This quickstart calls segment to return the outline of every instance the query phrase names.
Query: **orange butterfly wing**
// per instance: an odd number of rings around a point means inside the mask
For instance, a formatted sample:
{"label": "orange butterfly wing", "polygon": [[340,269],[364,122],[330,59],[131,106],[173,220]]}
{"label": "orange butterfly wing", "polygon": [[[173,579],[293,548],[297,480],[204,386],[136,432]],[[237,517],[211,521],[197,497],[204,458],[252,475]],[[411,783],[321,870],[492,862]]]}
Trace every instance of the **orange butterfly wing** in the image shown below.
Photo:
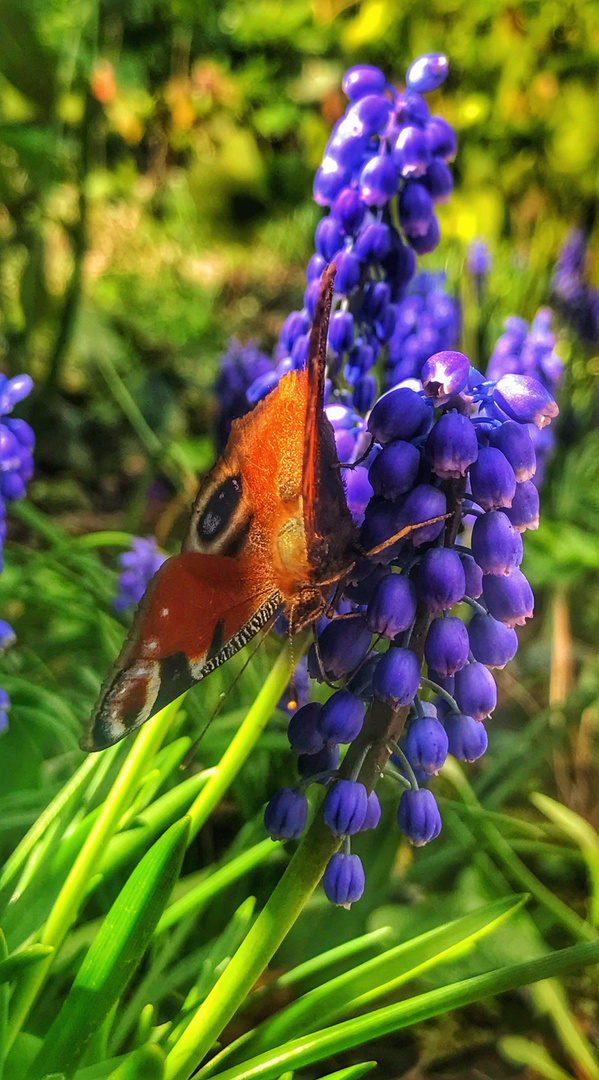
{"label": "orange butterfly wing", "polygon": [[282,597],[261,579],[261,564],[253,558],[184,553],[167,560],[153,578],[139,607],[131,633],[125,644],[98,704],[88,731],[81,743],[83,750],[100,751],[118,741],[239,651],[272,617],[281,604]]}
{"label": "orange butterfly wing", "polygon": [[[85,750],[100,750],[119,740],[240,650],[282,605],[295,608],[303,587],[315,585],[347,566],[354,532],[341,481],[332,428],[323,411],[326,344],[334,271],[325,274],[311,337],[307,370],[287,373],[272,392],[247,415],[234,422],[225,451],[203,482],[193,507],[189,531],[181,555],[168,560],[151,582],[139,608],[130,633],[99,700],[82,745]],[[303,614],[309,622],[314,604],[313,595]]]}

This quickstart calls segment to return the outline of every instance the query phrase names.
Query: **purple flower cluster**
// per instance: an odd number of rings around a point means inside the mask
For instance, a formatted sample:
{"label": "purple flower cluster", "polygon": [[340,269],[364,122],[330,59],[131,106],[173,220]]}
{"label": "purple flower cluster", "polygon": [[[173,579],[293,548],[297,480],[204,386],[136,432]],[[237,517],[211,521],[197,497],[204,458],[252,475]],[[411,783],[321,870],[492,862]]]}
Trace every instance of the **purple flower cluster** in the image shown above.
{"label": "purple flower cluster", "polygon": [[[331,135],[314,187],[315,201],[330,210],[316,228],[316,250],[308,266],[303,310],[293,312],[283,323],[275,368],[260,375],[247,392],[251,403],[268,393],[285,372],[305,364],[310,329],[324,266],[336,262],[335,291],[328,338],[329,390],[327,409],[341,463],[364,461],[344,470],[348,505],[360,530],[361,556],[349,574],[333,618],[321,618],[308,659],[308,674],[334,691],[324,704],[308,701],[292,713],[287,734],[298,763],[299,784],[279,791],[266,807],[265,824],[273,838],[298,839],[308,819],[307,785],[325,785],[324,821],[342,845],[324,872],[324,888],[331,901],[348,907],[364,890],[364,871],[349,838],[376,827],[382,813],[377,795],[361,780],[369,752],[380,753],[402,791],[398,812],[399,829],[417,846],[436,838],[442,825],[434,795],[426,786],[451,753],[461,760],[475,761],[487,748],[486,722],[498,700],[492,669],[503,667],[517,652],[516,627],[532,616],[533,596],[522,570],[522,533],[538,523],[538,494],[533,481],[537,457],[531,431],[544,429],[558,411],[550,390],[560,375],[546,314],[540,312],[531,329],[512,319],[497,349],[487,378],[471,367],[467,357],[454,349],[460,315],[438,278],[420,275],[408,293],[418,255],[433,250],[440,236],[433,205],[449,196],[453,182],[446,163],[456,151],[455,133],[443,119],[431,116],[422,95],[440,85],[448,71],[446,58],[433,53],[415,60],[407,74],[407,89],[399,94],[376,67],[352,67],[342,83],[351,104]],[[375,364],[386,357],[389,390],[379,398]],[[382,715],[402,733],[391,745],[379,735]],[[373,716],[378,735],[368,738]]]}
{"label": "purple flower cluster", "polygon": [[445,277],[442,273],[420,272],[412,281],[406,297],[397,303],[397,314],[394,332],[387,344],[387,386],[391,387],[404,380],[412,378],[419,379],[424,362],[434,353],[453,348],[458,342],[461,329],[461,314],[458,302],[443,289]]}
{"label": "purple flower cluster", "polygon": [[[22,498],[26,493],[26,487],[34,472],[33,452],[35,445],[35,435],[29,424],[25,420],[9,416],[15,405],[27,397],[33,388],[33,381],[29,375],[22,374],[9,379],[0,373],[0,572],[3,566],[2,547],[6,534],[6,504]],[[6,621],[0,619],[0,654],[12,645],[16,639],[13,629]],[[0,688],[0,735],[7,729],[10,703],[7,692]]]}
{"label": "purple flower cluster", "polygon": [[[235,337],[228,341],[227,352],[220,358],[219,371],[214,387],[218,408],[215,424],[215,439],[217,452],[221,453],[227,442],[233,420],[246,414],[250,406],[247,396],[248,390],[259,379],[258,388],[267,383],[273,372],[273,361],[252,342],[242,345]],[[275,376],[268,389],[275,385],[278,380]]]}
{"label": "purple flower cluster", "polygon": [[[360,895],[364,881],[358,857],[350,851],[348,837],[375,826],[380,816],[378,798],[355,776],[338,778],[339,751],[359,737],[365,722],[365,708],[378,701],[395,711],[409,706],[408,723],[393,756],[396,777],[404,787],[398,810],[399,828],[417,847],[437,837],[442,825],[434,794],[425,786],[442,766],[448,753],[465,762],[477,760],[487,749],[485,723],[498,701],[492,669],[504,667],[515,655],[518,643],[515,628],[532,616],[534,600],[529,583],[520,569],[523,554],[522,533],[538,524],[538,492],[532,481],[537,464],[530,426],[543,429],[559,411],[549,391],[533,376],[507,373],[487,381],[460,352],[446,351],[431,356],[423,365],[421,387],[397,386],[378,399],[366,422],[374,444],[367,465],[348,471],[349,478],[365,472],[373,494],[359,513],[362,549],[370,553],[352,570],[337,617],[319,623],[318,644],[308,653],[310,675],[337,688],[325,704],[307,703],[291,717],[289,741],[298,758],[300,787],[279,792],[267,807],[266,822],[271,835],[285,839],[298,838],[306,825],[308,806],[304,788],[313,780],[327,785],[323,817],[334,835],[343,838],[344,849],[334,856],[323,882],[330,900],[347,906]],[[472,524],[436,520],[389,544],[402,529],[449,513],[460,514],[462,505]],[[415,622],[427,625],[423,658],[411,647]]]}
{"label": "purple flower cluster", "polygon": [[118,580],[117,593],[113,602],[114,609],[119,612],[135,607],[140,601],[151,579],[166,559],[158,550],[154,537],[133,537],[129,550],[120,555],[118,560],[122,570]]}
{"label": "purple flower cluster", "polygon": [[560,251],[551,283],[551,300],[565,321],[574,331],[585,345],[592,348],[599,343],[599,290],[590,285],[586,276],[587,242],[584,232],[579,229],[572,229]]}
{"label": "purple flower cluster", "polygon": [[[544,307],[537,311],[530,328],[524,319],[512,315],[504,321],[504,332],[497,341],[487,368],[487,379],[496,380],[506,373],[535,377],[553,396],[559,388],[563,372],[563,363],[555,351],[556,338],[551,329],[552,314],[551,309]],[[538,488],[542,484],[545,466],[554,448],[554,436],[552,431],[531,425],[529,431],[536,450],[537,466],[534,482]]]}
{"label": "purple flower cluster", "polygon": [[[293,368],[301,368],[306,361],[310,328],[324,267],[334,259],[337,268],[334,306],[329,333],[330,375],[335,379],[342,370],[356,409],[365,413],[374,403],[377,386],[372,370],[387,342],[392,366],[404,361],[416,375],[427,355],[447,343],[448,326],[456,325],[454,303],[436,287],[434,296],[415,294],[405,312],[400,306],[416,268],[416,256],[435,250],[441,236],[434,206],[448,199],[454,184],[447,163],[456,155],[457,143],[453,130],[442,117],[431,116],[423,94],[439,86],[447,76],[447,58],[431,53],[413,62],[407,75],[407,89],[400,94],[377,67],[361,66],[348,70],[342,84],[350,103],[342,119],[335,126],[314,181],[314,200],[330,212],[317,224],[314,253],[307,267],[303,310],[292,312],[284,322],[280,336],[276,371],[257,379],[247,396],[252,402],[269,392],[277,378]],[[407,344],[406,339],[414,336],[416,310],[422,318],[419,338]],[[446,334],[438,343],[435,334]]]}

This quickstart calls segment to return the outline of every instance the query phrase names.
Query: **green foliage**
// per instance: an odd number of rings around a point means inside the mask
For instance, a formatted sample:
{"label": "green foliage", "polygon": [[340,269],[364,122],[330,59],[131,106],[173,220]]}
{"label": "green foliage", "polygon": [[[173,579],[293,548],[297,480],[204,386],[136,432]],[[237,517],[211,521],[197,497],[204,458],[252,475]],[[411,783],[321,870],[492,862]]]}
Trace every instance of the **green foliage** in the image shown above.
{"label": "green foliage", "polygon": [[[515,662],[503,673],[489,759],[468,780],[451,762],[439,780],[445,830],[436,845],[415,855],[399,842],[391,823],[396,795],[386,779],[380,790],[388,827],[355,841],[367,868],[368,894],[348,916],[313,891],[331,842],[314,828],[296,854],[265,839],[261,822],[265,799],[294,773],[278,701],[290,671],[288,653],[274,642],[263,646],[245,670],[241,656],[143,729],[133,743],[85,758],[77,747],[80,730],[127,629],[112,609],[117,557],[135,533],[156,533],[166,552],[177,549],[196,479],[213,460],[211,383],[229,334],[273,345],[285,314],[299,303],[318,212],[311,200],[311,180],[332,123],[341,114],[340,75],[353,62],[375,62],[398,82],[416,53],[441,49],[450,57],[449,81],[432,103],[459,132],[455,194],[442,212],[443,244],[429,266],[443,266],[464,308],[464,350],[483,367],[507,314],[529,317],[547,300],[552,265],[568,225],[582,223],[591,234],[590,269],[597,275],[598,67],[599,8],[590,0],[561,4],[363,0],[354,5],[323,0],[131,1],[2,0],[0,55],[0,345],[7,374],[30,370],[37,381],[29,412],[38,440],[30,501],[14,506],[0,587],[0,609],[15,627],[20,644],[0,662],[11,708],[0,773],[0,1080],[186,1080],[199,1065],[201,1077],[356,1080],[375,1066],[383,1080],[411,1067],[415,1050],[425,1071],[450,1058],[456,1073],[489,1067],[478,1046],[548,1080],[599,1075],[592,1039],[596,989],[582,968],[599,960],[598,712],[599,510],[596,359],[563,332],[558,347],[567,367],[556,449],[544,488],[541,528],[526,537],[526,570],[537,590],[537,616]],[[464,269],[466,243],[478,234],[488,240],[495,260],[486,297],[480,304]]]}

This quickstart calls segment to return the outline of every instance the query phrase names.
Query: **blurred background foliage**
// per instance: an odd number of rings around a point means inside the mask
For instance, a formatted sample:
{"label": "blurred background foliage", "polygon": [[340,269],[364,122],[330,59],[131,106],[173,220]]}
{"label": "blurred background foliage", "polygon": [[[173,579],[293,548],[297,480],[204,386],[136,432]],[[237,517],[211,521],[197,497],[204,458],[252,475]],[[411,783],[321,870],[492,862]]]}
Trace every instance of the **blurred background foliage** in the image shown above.
{"label": "blurred background foliage", "polygon": [[[311,199],[311,182],[332,125],[342,112],[341,76],[351,63],[374,62],[399,83],[412,57],[436,49],[449,55],[451,75],[430,103],[459,133],[454,195],[441,212],[442,246],[421,265],[444,270],[464,312],[464,346],[482,367],[507,315],[531,316],[548,298],[552,267],[569,227],[580,224],[590,235],[589,273],[598,279],[599,111],[599,5],[593,0],[554,2],[343,0],[128,0],[0,0],[0,349],[6,374],[29,371],[37,383],[26,412],[37,432],[36,470],[27,505],[15,507],[0,589],[2,612],[16,628],[20,647],[4,659],[2,681],[13,700],[10,731],[2,740],[0,840],[8,851],[80,761],[77,734],[124,632],[111,610],[117,545],[97,552],[85,535],[108,528],[155,534],[166,549],[176,547],[197,477],[212,463],[217,361],[231,335],[272,347],[284,316],[301,301],[318,211]],[[530,805],[529,792],[546,791],[599,827],[599,613],[599,445],[596,386],[599,358],[564,331],[558,349],[567,365],[557,449],[545,486],[542,528],[526,538],[527,571],[537,588],[538,619],[522,633],[519,657],[500,676],[501,702],[485,767],[472,771],[474,796],[454,777],[443,780],[445,839],[414,858],[391,828],[360,849],[367,865],[368,893],[349,919],[317,898],[282,950],[282,966],[319,949],[376,926],[391,925],[400,939],[511,889],[530,890],[529,873],[584,915],[588,896],[589,850]],[[401,1075],[418,1059],[428,1075],[513,1075],[526,1061],[535,1075],[557,1076],[513,1044],[497,1057],[498,1037],[533,1031],[563,1066],[576,1061],[576,1032],[599,1039],[595,981],[591,973],[568,981],[574,1021],[560,990],[523,1000],[513,995],[425,1025],[376,1049],[387,1076]],[[262,803],[293,774],[280,712],[232,792],[201,835],[188,868],[208,866],[244,826],[236,848],[260,839]],[[535,923],[527,916],[493,940],[502,958],[538,955],[543,937],[555,947],[578,939],[540,895]],[[249,666],[201,747],[202,764],[214,764],[269,667],[268,651]],[[242,663],[238,657],[186,703],[185,731],[197,730]],[[480,310],[465,268],[466,245],[477,236],[488,242],[494,259],[488,295]],[[280,872],[276,863],[250,882],[261,901]],[[230,911],[211,912],[201,933],[209,942]],[[231,912],[247,892],[242,886],[228,904]],[[492,830],[509,837],[509,858]],[[479,966],[494,959],[486,944]],[[98,896],[98,914],[112,897]]]}

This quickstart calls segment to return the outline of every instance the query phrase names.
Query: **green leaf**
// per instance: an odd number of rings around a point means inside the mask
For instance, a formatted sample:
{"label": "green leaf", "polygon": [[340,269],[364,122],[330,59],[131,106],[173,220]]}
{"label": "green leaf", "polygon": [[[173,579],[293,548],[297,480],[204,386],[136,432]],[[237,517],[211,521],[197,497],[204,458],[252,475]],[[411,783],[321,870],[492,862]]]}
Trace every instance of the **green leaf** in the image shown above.
{"label": "green leaf", "polygon": [[530,797],[533,804],[577,844],[587,864],[592,890],[591,920],[595,926],[599,925],[599,835],[590,823],[570,809],[553,799],[541,793],[532,793]]}
{"label": "green leaf", "polygon": [[377,1066],[377,1061],[369,1061],[367,1062],[359,1063],[323,1076],[320,1080],[358,1080]]}
{"label": "green leaf", "polygon": [[[287,1069],[299,1069],[319,1061],[327,1060],[335,1054],[469,1004],[599,961],[599,941],[577,945],[554,952],[539,959],[505,967],[442,987],[401,1002],[387,1006],[363,1016],[351,1019],[285,1044],[216,1075],[215,1080],[275,1080]],[[171,1080],[167,1066],[166,1078]]]}
{"label": "green leaf", "polygon": [[42,1070],[61,1069],[71,1077],[97,1028],[99,1018],[104,1017],[121,995],[145,951],[179,874],[189,831],[189,818],[184,818],[169,829],[146,854],[129,878],[106,917],[78,973],[72,988],[46,1038],[31,1072],[32,1080],[43,1075]]}
{"label": "green leaf", "polygon": [[[4,1066],[6,1055],[6,1037],[8,1021],[9,990],[6,984],[6,980],[2,980],[2,985],[0,985],[0,1080],[3,1080],[4,1074]],[[0,971],[7,962],[8,950],[4,935],[0,929]]]}
{"label": "green leaf", "polygon": [[512,1036],[500,1039],[497,1045],[499,1051],[509,1062],[519,1066],[525,1066],[534,1070],[536,1074],[549,1080],[572,1080],[572,1076],[555,1063],[545,1048],[545,1047],[522,1037]]}
{"label": "green leaf", "polygon": [[153,1043],[142,1047],[130,1054],[124,1062],[118,1066],[116,1070],[109,1074],[109,1080],[163,1080],[165,1059],[162,1050]]}
{"label": "green leaf", "polygon": [[508,896],[392,948],[310,991],[262,1025],[249,1046],[254,1053],[263,1051],[293,1036],[312,1030],[333,1019],[362,1008],[375,999],[389,993],[437,963],[454,959],[473,948],[477,940],[498,927],[521,908],[526,898]]}
{"label": "green leaf", "polygon": [[54,951],[52,947],[39,944],[34,944],[8,956],[4,953],[5,958],[0,961],[0,984],[12,981],[23,969],[39,963],[47,958]]}

